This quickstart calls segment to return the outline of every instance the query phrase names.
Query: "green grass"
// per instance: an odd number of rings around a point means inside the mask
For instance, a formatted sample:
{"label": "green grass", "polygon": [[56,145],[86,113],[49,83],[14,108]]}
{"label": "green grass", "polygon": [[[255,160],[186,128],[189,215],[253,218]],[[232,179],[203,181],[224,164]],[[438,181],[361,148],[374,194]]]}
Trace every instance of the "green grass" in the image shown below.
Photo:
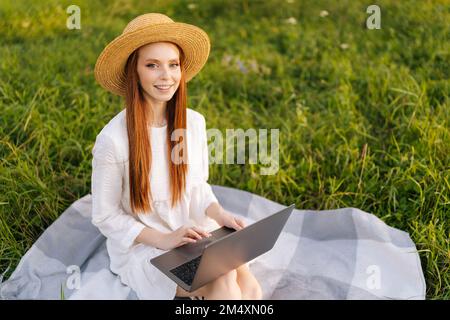
{"label": "green grass", "polygon": [[[94,80],[93,69],[97,57],[105,45],[120,33],[130,19],[145,12],[162,12],[176,20],[199,25],[210,35],[212,46],[210,58],[201,73],[189,83],[189,106],[205,115],[208,127],[218,128],[224,132],[226,128],[280,128],[280,169],[275,176],[259,176],[259,165],[210,165],[210,182],[250,191],[285,204],[294,203],[301,209],[325,209],[355,207],[374,214],[390,225],[408,232],[417,246],[426,278],[428,299],[450,299],[450,193],[449,34],[450,6],[448,1],[378,1],[382,13],[381,30],[364,29],[367,1],[231,1],[199,0],[195,9],[189,10],[185,1],[80,1],[82,30],[68,30],[65,26],[67,15],[65,9],[72,1],[15,1],[1,1],[0,11],[0,273],[10,267],[4,278],[9,276],[21,257],[47,227],[75,200],[90,192],[91,152],[97,132],[123,107],[123,102],[100,88]],[[297,24],[284,23],[289,17],[296,17]],[[321,9],[329,12],[328,17],[319,17]],[[246,74],[238,66],[239,60],[246,69]]]}

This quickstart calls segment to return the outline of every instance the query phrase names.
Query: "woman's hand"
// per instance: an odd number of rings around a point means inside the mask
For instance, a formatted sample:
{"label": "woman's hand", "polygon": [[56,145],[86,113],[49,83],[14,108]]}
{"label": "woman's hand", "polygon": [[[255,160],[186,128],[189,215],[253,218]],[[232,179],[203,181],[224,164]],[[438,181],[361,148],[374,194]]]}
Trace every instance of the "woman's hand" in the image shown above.
{"label": "woman's hand", "polygon": [[183,226],[170,233],[166,233],[161,237],[160,242],[158,248],[165,250],[169,250],[183,245],[189,243],[194,243],[199,240],[205,237],[209,237],[210,234],[201,229],[196,227],[191,227]]}
{"label": "woman's hand", "polygon": [[234,216],[234,215],[223,209],[220,215],[216,221],[217,221],[219,225],[224,226],[235,229],[236,230],[240,230],[245,227],[245,224],[243,220]]}

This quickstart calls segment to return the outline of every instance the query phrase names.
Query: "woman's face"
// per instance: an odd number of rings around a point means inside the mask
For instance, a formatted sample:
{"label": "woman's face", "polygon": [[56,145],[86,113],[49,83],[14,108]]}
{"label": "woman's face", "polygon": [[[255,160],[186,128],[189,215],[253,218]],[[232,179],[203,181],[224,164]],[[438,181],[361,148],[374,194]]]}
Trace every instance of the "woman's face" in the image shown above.
{"label": "woman's face", "polygon": [[179,57],[179,50],[174,44],[166,42],[159,42],[157,43],[151,43],[140,48],[138,54],[137,71],[142,89],[145,97],[155,103],[168,101],[171,99],[178,88],[181,77],[181,71]]}

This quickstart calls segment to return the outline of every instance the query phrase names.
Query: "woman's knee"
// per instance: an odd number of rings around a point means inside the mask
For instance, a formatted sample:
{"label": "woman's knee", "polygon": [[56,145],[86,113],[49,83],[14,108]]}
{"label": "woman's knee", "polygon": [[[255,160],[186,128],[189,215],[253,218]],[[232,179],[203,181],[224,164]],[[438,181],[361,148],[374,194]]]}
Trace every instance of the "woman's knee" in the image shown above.
{"label": "woman's knee", "polygon": [[242,293],[242,298],[248,300],[258,300],[262,299],[262,289],[258,281],[253,274],[252,274],[247,266],[245,266],[238,269],[238,277],[237,282],[241,289]]}
{"label": "woman's knee", "polygon": [[227,273],[216,279],[217,284],[225,286],[234,287],[236,284],[237,286],[237,271],[235,270],[231,270],[231,271]]}
{"label": "woman's knee", "polygon": [[257,281],[253,282],[247,287],[245,292],[242,293],[243,299],[254,300],[261,300],[262,298],[262,291],[261,287]]}
{"label": "woman's knee", "polygon": [[241,290],[237,282],[237,273],[235,269],[225,274],[215,280],[212,285],[212,291],[221,295],[223,294],[226,298],[224,299],[241,299],[242,295]]}

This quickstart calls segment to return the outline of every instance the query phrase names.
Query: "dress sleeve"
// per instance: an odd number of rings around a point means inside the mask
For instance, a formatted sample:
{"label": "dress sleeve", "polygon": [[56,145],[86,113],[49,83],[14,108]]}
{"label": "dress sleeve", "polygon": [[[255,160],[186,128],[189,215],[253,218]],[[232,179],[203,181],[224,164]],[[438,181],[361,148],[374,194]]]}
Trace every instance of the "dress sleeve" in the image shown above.
{"label": "dress sleeve", "polygon": [[209,173],[209,155],[207,141],[206,125],[205,118],[202,116],[200,121],[199,140],[201,144],[201,180],[200,184],[193,188],[193,192],[191,201],[191,205],[193,205],[195,210],[202,216],[206,215],[206,210],[210,204],[214,202],[219,203],[218,199],[216,197],[213,192],[211,187],[208,183]]}
{"label": "dress sleeve", "polygon": [[103,133],[97,136],[92,152],[93,157],[92,164],[91,191],[92,195],[92,223],[97,227],[104,236],[113,240],[125,249],[132,247],[136,238],[145,227],[143,223],[127,213],[122,208],[120,202],[122,194],[122,183],[124,166],[118,155],[113,139]]}

